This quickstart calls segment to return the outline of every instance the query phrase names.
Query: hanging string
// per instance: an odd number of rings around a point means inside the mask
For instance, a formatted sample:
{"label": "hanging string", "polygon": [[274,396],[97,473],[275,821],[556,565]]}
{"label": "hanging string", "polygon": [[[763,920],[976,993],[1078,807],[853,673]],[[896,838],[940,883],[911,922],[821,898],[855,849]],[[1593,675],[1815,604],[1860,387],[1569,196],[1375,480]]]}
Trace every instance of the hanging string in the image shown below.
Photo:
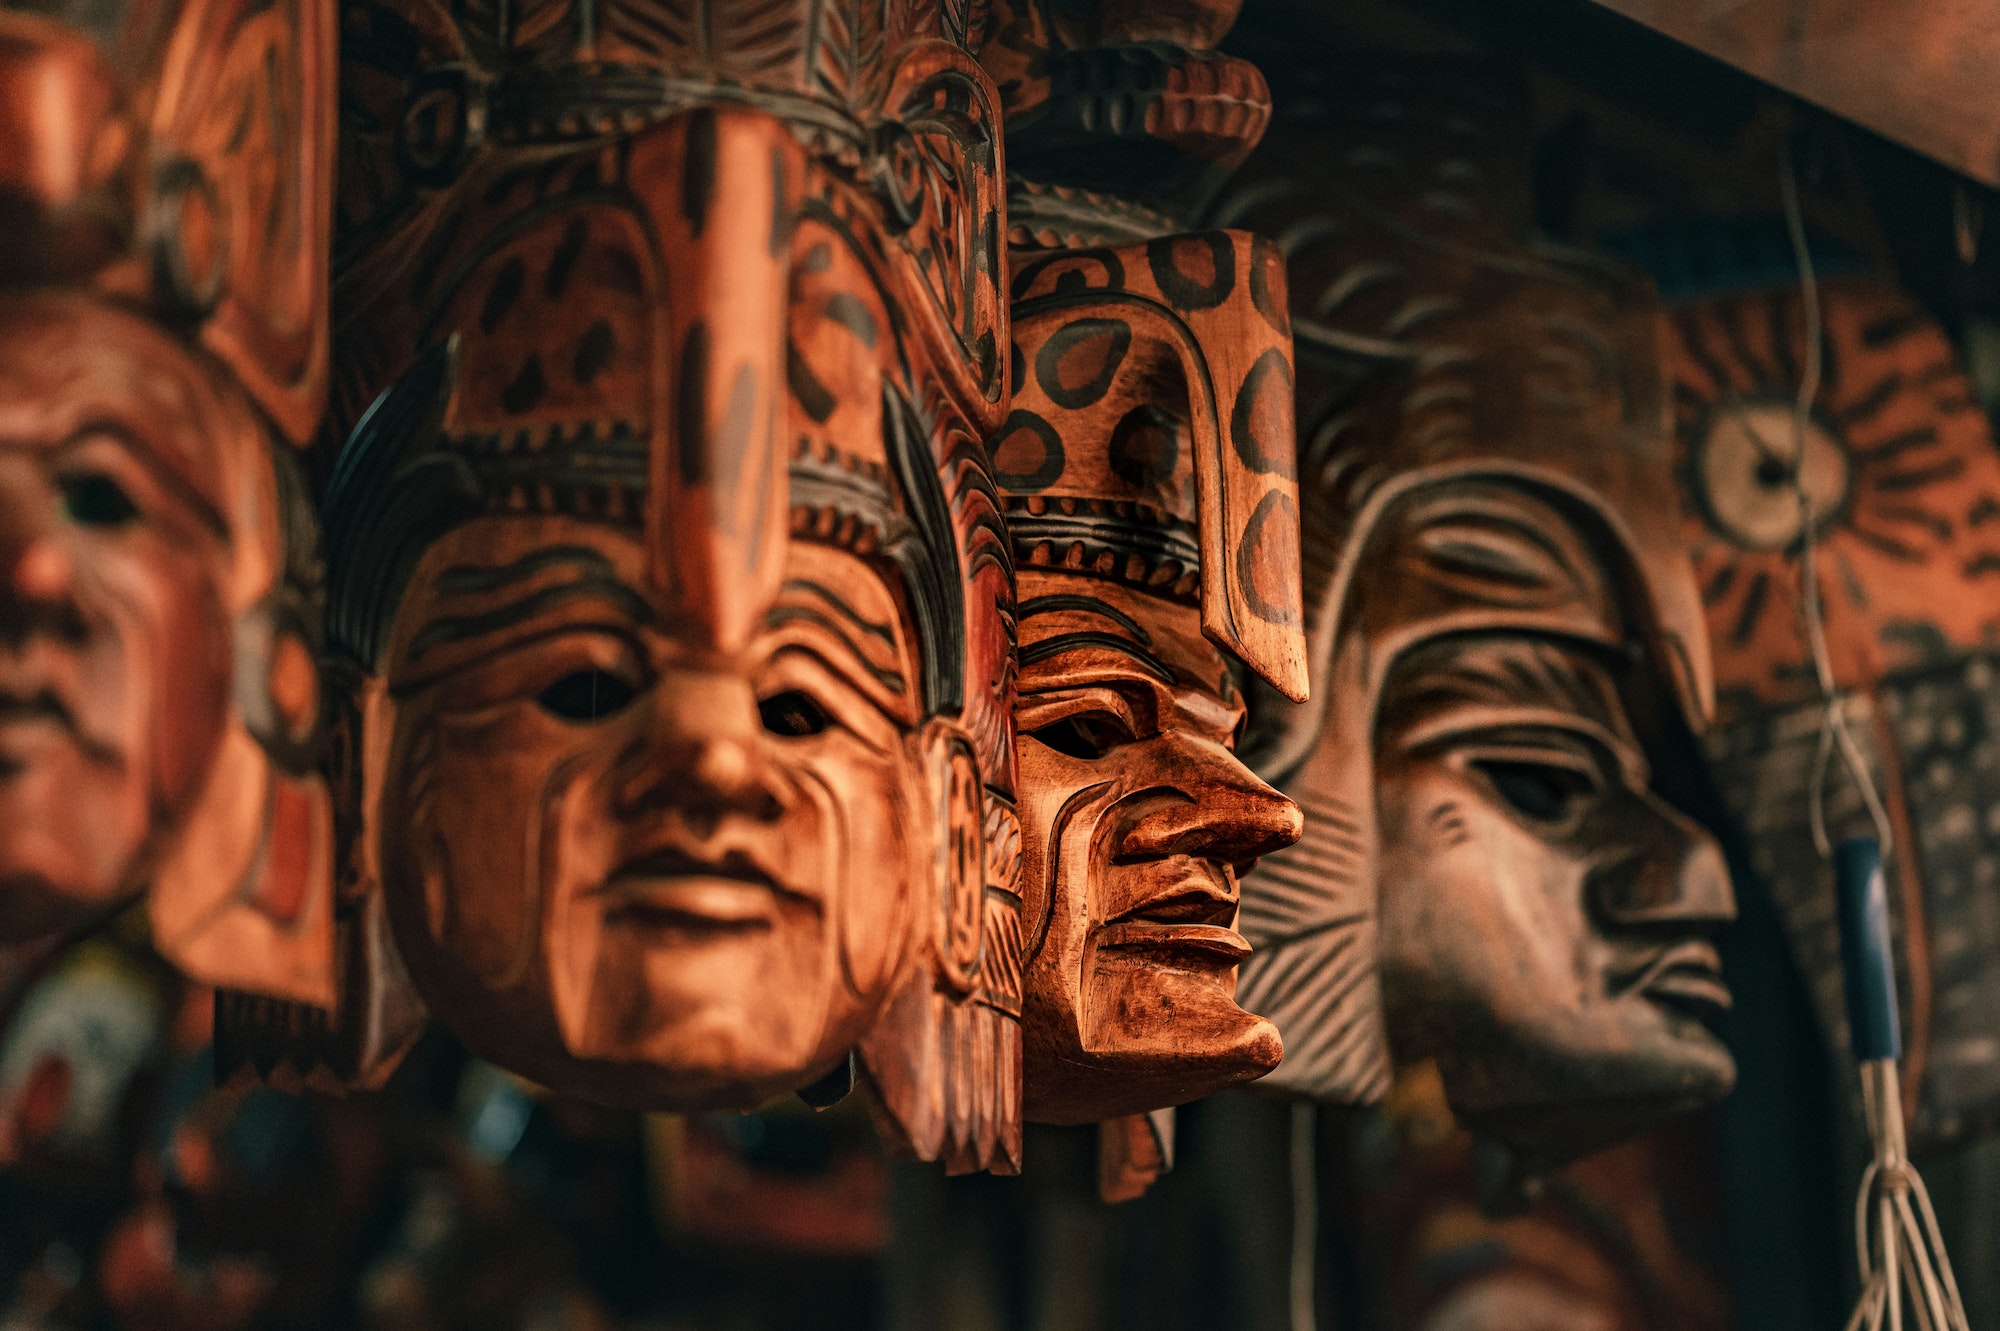
{"label": "hanging string", "polygon": [[[1819,288],[1805,232],[1790,142],[1781,147],[1781,194],[1803,300],[1806,348],[1792,419],[1791,477],[1800,512],[1800,616],[1824,709],[1809,794],[1809,814],[1814,842],[1823,860],[1836,858],[1827,830],[1826,779],[1836,750],[1863,800],[1877,833],[1868,888],[1877,898],[1870,945],[1877,951],[1877,1000],[1886,1016],[1883,1049],[1858,1052],[1865,1118],[1873,1158],[1863,1173],[1856,1201],[1855,1232],[1861,1294],[1845,1331],[1903,1331],[1907,1305],[1916,1331],[1968,1331],[1966,1314],[1926,1187],[1907,1155],[1888,942],[1886,894],[1881,867],[1894,845],[1887,810],[1854,734],[1833,674],[1825,633],[1816,551],[1815,514],[1804,476],[1809,425],[1823,370],[1823,327]],[[1853,1013],[1854,959],[1843,941],[1843,961]],[[1851,862],[1836,863],[1836,878],[1853,873]],[[1837,892],[1844,897],[1855,884],[1840,882]],[[1961,251],[1967,231],[1977,231],[1961,220]],[[1842,846],[1843,862],[1857,842]],[[1843,904],[1843,933],[1850,924]]]}
{"label": "hanging string", "polygon": [[1293,1208],[1289,1290],[1291,1331],[1316,1331],[1315,1289],[1314,1285],[1318,1211],[1316,1153],[1316,1106],[1309,1101],[1299,1101],[1291,1107],[1290,1161]]}
{"label": "hanging string", "polygon": [[1884,858],[1892,854],[1893,840],[1889,817],[1867,762],[1851,730],[1844,699],[1836,685],[1825,634],[1816,545],[1816,516],[1805,478],[1811,411],[1820,389],[1823,372],[1822,311],[1816,273],[1806,236],[1789,140],[1782,146],[1780,184],[1788,232],[1798,273],[1804,309],[1805,354],[1792,416],[1792,448],[1789,472],[1798,504],[1800,525],[1799,600],[1803,630],[1824,709],[1809,791],[1809,820],[1814,843],[1823,859],[1834,853],[1826,823],[1826,786],[1833,754],[1837,750],[1874,823]]}

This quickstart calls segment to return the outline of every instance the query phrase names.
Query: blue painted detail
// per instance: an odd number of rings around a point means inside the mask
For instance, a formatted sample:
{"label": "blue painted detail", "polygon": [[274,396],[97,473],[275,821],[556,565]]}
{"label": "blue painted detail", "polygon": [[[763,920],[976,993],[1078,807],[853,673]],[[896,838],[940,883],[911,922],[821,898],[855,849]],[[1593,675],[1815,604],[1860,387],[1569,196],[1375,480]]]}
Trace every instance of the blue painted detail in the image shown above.
{"label": "blue painted detail", "polygon": [[1857,1062],[1899,1058],[1901,1048],[1885,881],[1879,844],[1872,838],[1856,838],[1844,841],[1835,849],[1834,862],[1842,963],[1851,1045]]}

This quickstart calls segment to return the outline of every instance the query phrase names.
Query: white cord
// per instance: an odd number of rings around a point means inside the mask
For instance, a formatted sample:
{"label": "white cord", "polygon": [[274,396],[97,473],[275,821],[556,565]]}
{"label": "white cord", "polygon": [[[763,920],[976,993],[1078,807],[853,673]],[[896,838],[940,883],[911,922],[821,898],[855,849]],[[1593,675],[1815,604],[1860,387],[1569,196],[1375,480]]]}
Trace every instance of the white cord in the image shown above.
{"label": "white cord", "polygon": [[1314,1286],[1318,1209],[1316,1159],[1316,1105],[1306,1100],[1292,1105],[1290,1155],[1293,1210],[1290,1276],[1290,1331],[1316,1331],[1315,1293]]}
{"label": "white cord", "polygon": [[1866,761],[1852,733],[1834,677],[1825,635],[1816,547],[1815,513],[1805,483],[1806,448],[1812,408],[1823,376],[1822,314],[1817,279],[1805,233],[1789,142],[1782,149],[1780,181],[1787,226],[1802,289],[1806,342],[1803,371],[1794,403],[1791,477],[1799,508],[1801,537],[1799,570],[1801,618],[1824,709],[1809,795],[1809,819],[1815,846],[1823,858],[1831,858],[1832,847],[1826,824],[1826,780],[1836,747],[1870,814],[1885,861],[1894,846],[1889,817]]}
{"label": "white cord", "polygon": [[[1906,1299],[1917,1331],[1968,1331],[1965,1311],[1925,1185],[1908,1158],[1899,1072],[1895,1059],[1875,1059],[1860,1064],[1864,1109],[1872,1153],[1856,1199],[1855,1236],[1862,1292],[1846,1331],[1903,1330]],[[1822,375],[1822,314],[1816,277],[1806,239],[1789,142],[1782,150],[1780,181],[1788,230],[1802,288],[1807,346],[1793,417],[1793,480],[1801,518],[1800,603],[1804,628],[1824,708],[1809,800],[1809,813],[1815,845],[1823,858],[1831,858],[1832,849],[1826,826],[1825,783],[1836,746],[1870,813],[1885,862],[1893,845],[1888,814],[1851,730],[1834,679],[1824,631],[1811,502],[1803,480],[1807,429]]]}
{"label": "white cord", "polygon": [[1863,1175],[1855,1210],[1855,1243],[1863,1289],[1846,1331],[1902,1331],[1906,1303],[1917,1331],[1968,1331],[1968,1320],[1928,1192],[1918,1171],[1908,1160],[1897,1063],[1891,1058],[1861,1064],[1864,1110],[1873,1156]]}

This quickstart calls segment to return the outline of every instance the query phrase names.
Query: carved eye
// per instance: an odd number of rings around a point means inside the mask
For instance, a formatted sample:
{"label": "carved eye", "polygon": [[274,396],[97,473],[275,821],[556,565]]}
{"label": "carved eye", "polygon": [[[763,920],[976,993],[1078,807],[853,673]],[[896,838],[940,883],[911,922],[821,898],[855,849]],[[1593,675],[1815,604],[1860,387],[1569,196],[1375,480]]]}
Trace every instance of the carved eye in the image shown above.
{"label": "carved eye", "polygon": [[775,735],[787,738],[800,738],[823,733],[833,723],[830,715],[815,699],[800,690],[785,690],[759,702],[760,715],[765,729]]}
{"label": "carved eye", "polygon": [[573,672],[557,680],[539,695],[536,702],[545,711],[566,721],[587,722],[602,719],[623,710],[637,696],[634,687],[623,679],[602,670],[587,669]]}
{"label": "carved eye", "polygon": [[1108,711],[1091,711],[1070,715],[1030,733],[1040,743],[1070,757],[1086,761],[1097,761],[1117,747],[1133,742],[1135,736],[1121,718]]}
{"label": "carved eye", "polygon": [[1504,800],[1523,816],[1536,822],[1557,823],[1568,818],[1581,800],[1595,792],[1595,783],[1584,773],[1568,766],[1528,761],[1489,759],[1475,761],[1472,765],[1485,775]]}
{"label": "carved eye", "polygon": [[138,509],[122,487],[109,476],[98,472],[79,472],[60,476],[57,480],[64,512],[72,521],[84,526],[117,528],[127,525],[138,517]]}

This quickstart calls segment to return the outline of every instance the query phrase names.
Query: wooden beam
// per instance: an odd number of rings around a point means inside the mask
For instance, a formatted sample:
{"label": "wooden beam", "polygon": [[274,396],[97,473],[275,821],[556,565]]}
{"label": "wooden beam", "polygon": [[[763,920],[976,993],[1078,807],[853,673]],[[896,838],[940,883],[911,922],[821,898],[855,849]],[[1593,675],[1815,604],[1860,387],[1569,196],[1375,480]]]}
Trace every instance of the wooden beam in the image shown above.
{"label": "wooden beam", "polygon": [[1599,0],[1609,8],[1925,154],[1989,186],[2000,188],[2000,7],[1988,0]]}

